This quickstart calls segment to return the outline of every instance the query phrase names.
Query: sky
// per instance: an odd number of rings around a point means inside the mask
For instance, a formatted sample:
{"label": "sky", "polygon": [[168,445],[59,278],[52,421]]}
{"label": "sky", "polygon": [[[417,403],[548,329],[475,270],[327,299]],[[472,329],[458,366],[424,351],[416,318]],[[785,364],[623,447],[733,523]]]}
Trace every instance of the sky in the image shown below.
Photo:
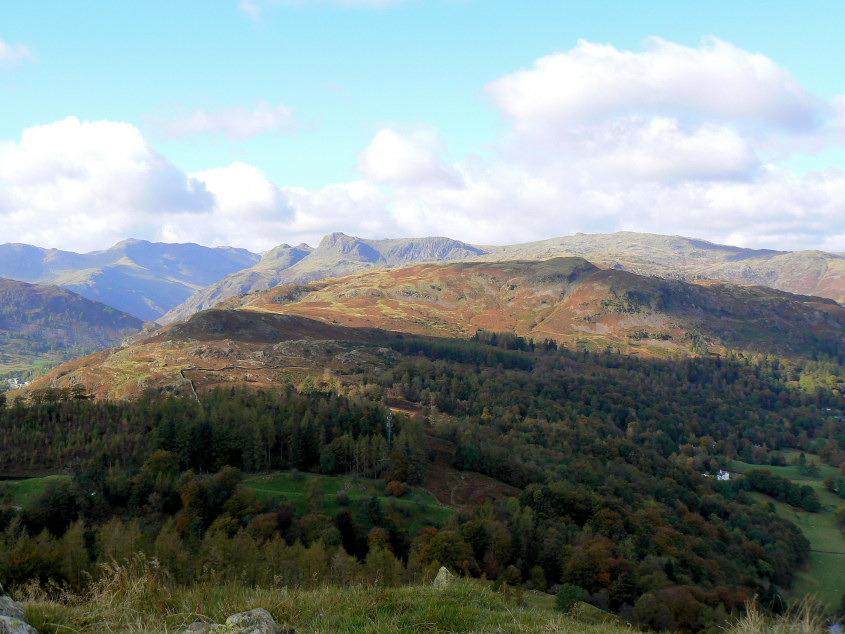
{"label": "sky", "polygon": [[82,252],[104,249],[126,238],[240,247],[259,252],[283,243],[316,245],[324,234],[337,231],[369,238],[443,235],[477,244],[510,244],[574,234],[628,230],[688,236],[743,247],[845,252],[845,55],[840,54],[845,2],[602,0],[148,0],[144,2],[5,0],[0,6],[0,240]]}

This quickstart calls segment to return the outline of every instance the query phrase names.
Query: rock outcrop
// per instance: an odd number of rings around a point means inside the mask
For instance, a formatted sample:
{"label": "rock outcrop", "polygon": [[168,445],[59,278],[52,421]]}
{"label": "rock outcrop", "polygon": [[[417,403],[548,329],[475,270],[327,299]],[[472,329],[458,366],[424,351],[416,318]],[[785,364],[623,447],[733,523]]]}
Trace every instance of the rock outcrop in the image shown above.
{"label": "rock outcrop", "polygon": [[432,584],[437,587],[445,586],[449,584],[453,581],[455,577],[447,568],[442,566],[439,570]]}
{"label": "rock outcrop", "polygon": [[270,613],[265,608],[256,608],[248,611],[234,614],[228,617],[224,624],[211,624],[203,622],[195,622],[187,627],[182,634],[207,634],[211,633],[222,634],[295,634],[295,629],[286,624],[278,625]]}
{"label": "rock outcrop", "polygon": [[[22,605],[12,599],[7,594],[0,597],[0,634],[38,634],[38,630],[25,622],[25,611]],[[1,584],[0,586],[0,593],[4,592]]]}
{"label": "rock outcrop", "polygon": [[159,323],[166,324],[185,319],[200,310],[207,309],[225,300],[241,294],[267,289],[281,284],[304,283],[347,275],[376,267],[404,267],[417,263],[473,260],[486,254],[485,250],[450,238],[434,237],[372,240],[333,232],[324,237],[315,250],[304,244],[294,247],[284,244],[264,254],[260,262],[253,266],[228,275],[212,285],[198,291],[184,302],[159,319]]}

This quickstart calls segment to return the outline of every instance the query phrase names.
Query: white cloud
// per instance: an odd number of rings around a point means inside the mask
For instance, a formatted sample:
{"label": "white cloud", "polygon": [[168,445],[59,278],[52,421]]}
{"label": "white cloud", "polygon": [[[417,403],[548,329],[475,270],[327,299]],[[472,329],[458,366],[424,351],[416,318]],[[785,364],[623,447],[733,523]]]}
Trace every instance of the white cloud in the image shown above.
{"label": "white cloud", "polygon": [[377,183],[396,184],[411,186],[438,186],[451,187],[460,186],[461,180],[460,173],[437,156],[442,144],[436,134],[430,129],[418,130],[409,134],[403,134],[390,129],[383,129],[377,133],[371,142],[359,157],[358,169],[367,177]]}
{"label": "white cloud", "polygon": [[148,145],[137,128],[127,123],[104,121],[88,122],[71,117],[52,124],[25,129],[19,141],[0,141],[0,219],[6,240],[80,251],[103,249],[127,237],[176,242],[191,241],[209,245],[233,245],[261,251],[290,240],[316,242],[322,234],[337,230],[361,230],[378,234],[399,230],[383,207],[383,195],[375,185],[362,182],[332,185],[316,192],[293,187],[279,188],[258,168],[241,162],[187,175]]}
{"label": "white cloud", "polygon": [[202,183],[187,176],[148,145],[137,129],[126,123],[104,121],[90,122],[70,117],[52,124],[25,129],[19,142],[9,141],[0,143],[0,191],[5,191],[7,201],[0,212],[6,234],[19,241],[58,246],[71,243],[93,248],[103,246],[103,240],[119,240],[139,232],[144,233],[164,215],[178,213],[195,215],[212,209],[213,198]]}
{"label": "white cloud", "polygon": [[163,231],[163,240],[187,240],[205,244],[245,246],[259,251],[276,246],[295,216],[295,211],[284,192],[269,180],[261,170],[245,163],[236,162],[224,168],[217,168],[189,175],[203,184],[215,198],[214,211],[201,223],[196,223],[191,217],[181,216],[170,219]]}
{"label": "white cloud", "polygon": [[222,134],[231,139],[240,140],[271,132],[288,132],[295,128],[296,122],[293,110],[282,104],[275,105],[260,100],[253,109],[240,106],[225,108],[214,111],[195,109],[188,113],[182,113],[168,120],[156,116],[144,115],[143,119],[168,138],[180,138],[200,134]]}
{"label": "white cloud", "polygon": [[[151,148],[133,125],[110,122],[82,122],[72,119],[25,131],[20,142],[0,142],[0,217],[7,238],[49,246],[101,248],[126,237],[236,245],[260,251],[284,242],[317,242],[322,234],[339,231],[370,237],[446,235],[476,243],[512,243],[575,233],[632,230],[684,235],[755,247],[845,249],[845,170],[835,169],[799,174],[777,163],[770,154],[775,146],[787,157],[797,148],[843,145],[845,138],[845,96],[827,100],[811,95],[783,68],[767,58],[718,40],[707,40],[697,49],[652,39],[641,53],[581,42],[571,51],[538,60],[532,67],[495,81],[486,89],[512,126],[486,158],[469,155],[452,161],[437,131],[427,127],[381,129],[359,153],[360,180],[311,190],[272,181],[257,167],[241,163],[186,175]],[[226,131],[219,112],[200,116],[201,123],[184,123],[183,129]]]}
{"label": "white cloud", "polygon": [[33,60],[34,56],[32,52],[27,46],[20,44],[10,44],[0,39],[0,68],[13,66],[27,60]]}
{"label": "white cloud", "polygon": [[261,7],[254,2],[250,0],[241,0],[238,5],[238,9],[244,12],[248,15],[255,21],[259,20],[261,13]]}
{"label": "white cloud", "polygon": [[443,233],[474,242],[510,243],[586,231],[638,230],[703,237],[719,242],[740,241],[750,246],[792,248],[845,248],[839,227],[845,214],[845,172],[837,170],[801,176],[760,160],[776,147],[785,154],[811,144],[837,143],[835,129],[845,130],[842,97],[827,101],[809,94],[788,71],[770,59],[711,37],[696,49],[652,38],[642,52],[620,51],[610,46],[581,42],[573,50],[539,59],[531,68],[505,76],[486,87],[489,97],[513,125],[489,160],[467,157],[451,165],[439,158],[445,153],[432,130],[415,136],[382,129],[359,157],[359,171],[374,184],[386,185],[384,207],[402,229],[400,235]]}
{"label": "white cloud", "polygon": [[225,215],[246,220],[252,218],[267,218],[288,219],[293,213],[282,191],[266,177],[259,168],[240,162],[235,162],[225,168],[218,168],[192,174],[191,177],[201,181],[215,196],[217,208]]}
{"label": "white cloud", "polygon": [[585,148],[584,139],[573,140],[572,145],[582,150],[581,157],[593,155],[588,164],[590,171],[611,175],[615,178],[630,180],[729,179],[747,177],[758,167],[758,160],[748,141],[731,128],[710,123],[706,123],[691,129],[684,129],[676,119],[660,117],[645,119],[638,117],[628,117],[590,131],[594,134],[589,141],[590,148]]}
{"label": "white cloud", "polygon": [[807,130],[817,124],[818,100],[811,96],[788,71],[765,56],[749,52],[717,38],[707,38],[698,49],[652,37],[643,52],[621,51],[612,46],[581,41],[570,51],[537,59],[532,68],[507,75],[489,84],[486,90],[500,110],[512,119],[518,131],[540,135],[558,132],[562,126],[580,125],[626,114],[648,112],[672,116],[701,117],[710,120],[740,122],[751,127],[765,125],[787,130]]}

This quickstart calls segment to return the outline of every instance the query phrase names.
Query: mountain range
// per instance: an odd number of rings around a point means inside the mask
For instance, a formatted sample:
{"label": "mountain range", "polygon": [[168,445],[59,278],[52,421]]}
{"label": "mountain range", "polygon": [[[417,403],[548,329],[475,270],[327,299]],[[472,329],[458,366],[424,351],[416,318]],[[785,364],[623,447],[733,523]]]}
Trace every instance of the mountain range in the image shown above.
{"label": "mountain range", "polygon": [[348,236],[342,233],[333,233],[324,237],[315,250],[303,244],[296,247],[283,245],[266,253],[258,264],[227,276],[218,282],[196,293],[157,321],[161,323],[172,323],[236,295],[267,289],[280,284],[306,282],[347,275],[373,268],[391,268],[407,266],[422,262],[467,261],[485,255],[487,251],[459,241],[441,237],[371,240]]}
{"label": "mountain range", "polygon": [[106,250],[82,254],[54,249],[46,249],[24,244],[0,244],[0,276],[20,281],[60,286],[75,292],[85,298],[98,301],[147,321],[153,321],[201,288],[216,282],[226,275],[257,263],[261,257],[246,250],[227,247],[210,248],[194,244],[168,244],[129,239],[121,242]]}
{"label": "mountain range", "polygon": [[845,303],[845,255],[818,251],[797,252],[744,249],[684,237],[628,232],[605,234],[583,234],[507,246],[474,245],[444,237],[433,237],[373,240],[336,233],[326,235],[315,249],[305,244],[294,246],[283,244],[261,254],[229,247],[208,248],[194,244],[153,243],[141,240],[125,240],[106,250],[83,254],[18,244],[0,245],[0,277],[63,286],[87,298],[99,301],[146,320],[170,324],[237,295],[268,289],[279,284],[302,283],[343,276],[373,268],[398,268],[426,262],[541,260],[564,256],[580,256],[603,268],[619,269],[640,274],[689,281],[712,279],[741,284],[753,284],[804,295],[814,295]]}
{"label": "mountain range", "polygon": [[773,353],[786,357],[845,356],[845,308],[832,300],[788,293],[760,286],[742,286],[710,281],[693,283],[600,268],[582,258],[569,257],[538,261],[428,263],[399,269],[372,269],[341,278],[281,286],[234,298],[164,328],[135,338],[133,345],[66,363],[38,384],[60,387],[83,382],[93,394],[115,398],[130,398],[151,387],[177,392],[215,384],[272,386],[311,374],[343,378],[363,368],[379,367],[390,357],[384,346],[402,333],[415,336],[469,338],[483,331],[528,337],[545,346],[550,340],[572,349],[609,350],[650,357],[671,358],[738,352]]}
{"label": "mountain range", "polygon": [[744,249],[688,238],[629,232],[609,234],[582,234],[536,242],[505,246],[480,246],[440,237],[393,240],[369,240],[338,233],[327,235],[315,250],[304,245],[294,248],[284,245],[266,254],[258,264],[228,276],[197,293],[159,319],[159,323],[171,323],[239,294],[263,290],[282,283],[298,283],[342,276],[372,268],[396,268],[424,262],[444,262],[448,261],[487,262],[518,260],[542,260],[564,256],[580,256],[604,268],[622,269],[635,273],[689,281],[712,279],[739,284],[753,284],[804,295],[816,295],[840,302],[845,301],[845,255],[815,251],[794,252]]}
{"label": "mountain range", "polygon": [[[839,302],[845,301],[845,255],[815,251],[793,252],[746,249],[675,236],[622,232],[610,234],[584,234],[508,246],[474,245],[444,237],[372,240],[336,233],[325,236],[317,247],[283,244],[260,255],[242,249],[126,240],[107,250],[83,254],[18,244],[0,245],[0,276],[59,286],[140,319],[109,332],[139,331],[141,319],[170,325],[214,306],[292,314],[333,323],[435,335],[471,335],[476,329],[501,330],[573,344],[579,342],[658,354],[688,352],[694,337],[701,349],[753,348],[795,353],[826,349],[836,355]],[[48,322],[53,325],[50,364],[85,351],[113,345],[118,338],[94,333],[85,342],[67,334],[80,328],[72,316],[63,329],[58,327],[65,310],[55,311],[44,303],[43,314],[31,307],[20,310],[19,322],[0,329],[10,343],[0,349],[16,361],[7,367],[28,368],[26,351],[44,347],[20,344],[25,320],[33,327]],[[40,351],[28,361],[44,362]],[[5,304],[6,312],[17,310],[14,302]]]}

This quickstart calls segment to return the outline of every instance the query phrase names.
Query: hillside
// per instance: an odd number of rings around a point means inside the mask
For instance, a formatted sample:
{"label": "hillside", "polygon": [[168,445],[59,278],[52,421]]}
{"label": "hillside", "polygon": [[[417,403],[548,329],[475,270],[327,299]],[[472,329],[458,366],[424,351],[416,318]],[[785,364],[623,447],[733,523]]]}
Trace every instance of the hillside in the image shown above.
{"label": "hillside", "polygon": [[549,338],[568,345],[613,346],[628,352],[664,355],[732,349],[804,354],[820,351],[841,355],[845,347],[845,309],[831,300],[789,294],[760,286],[748,287],[712,282],[695,284],[640,275],[613,269],[602,270],[581,258],[556,258],[539,262],[429,264],[400,269],[382,269],[309,285],[283,286],[233,300],[224,306],[304,316],[336,324],[444,336],[472,336],[478,329],[510,332],[540,340]]}
{"label": "hillside", "polygon": [[841,254],[812,251],[792,252],[750,249],[716,244],[697,239],[632,232],[618,232],[610,234],[582,234],[517,245],[480,247],[488,252],[484,260],[543,259],[564,255],[575,255],[583,257],[605,268],[623,269],[635,273],[688,280],[714,279],[737,284],[762,285],[792,293],[824,297],[845,303],[845,257]]}
{"label": "hillside", "polygon": [[199,289],[215,282],[226,275],[253,265],[259,260],[259,256],[243,249],[225,247],[209,248],[194,244],[176,244],[154,243],[142,240],[125,240],[106,250],[82,254],[21,244],[0,244],[0,276],[22,281],[61,286],[92,300],[98,301],[145,320],[154,321]]}
{"label": "hillside", "polygon": [[447,238],[435,237],[400,239],[368,240],[336,233],[324,237],[316,249],[301,245],[294,248],[282,245],[264,255],[261,261],[252,267],[226,277],[209,287],[198,292],[159,320],[160,323],[169,323],[186,318],[198,311],[240,294],[266,289],[280,284],[306,282],[341,276],[373,268],[400,267],[422,262],[462,261],[484,255],[485,251],[467,244]]}
{"label": "hillside", "polygon": [[[137,572],[125,566],[118,568],[120,574],[104,583],[82,601],[69,604],[46,600],[32,600],[25,603],[30,622],[46,633],[67,631],[86,632],[107,631],[180,632],[197,620],[225,621],[228,615],[257,606],[266,607],[279,624],[284,624],[297,632],[329,634],[365,634],[414,631],[489,634],[502,633],[501,623],[508,623],[508,632],[543,634],[624,634],[631,630],[609,614],[582,603],[572,615],[564,615],[554,610],[552,597],[539,592],[509,593],[492,592],[483,582],[459,580],[446,587],[434,587],[430,582],[404,586],[372,588],[361,584],[336,584],[321,587],[259,588],[236,583],[207,583],[188,589],[169,586],[154,570]],[[108,593],[121,595],[122,601],[115,601]],[[151,602],[149,595],[165,599]]]}
{"label": "hillside", "polygon": [[19,374],[39,365],[54,365],[71,357],[118,344],[124,338],[141,330],[143,322],[139,319],[98,302],[89,300],[60,287],[37,285],[0,278],[0,375]]}
{"label": "hillside", "polygon": [[329,372],[345,376],[362,368],[381,367],[390,359],[372,347],[400,332],[432,336],[470,338],[481,330],[555,341],[572,349],[613,350],[647,357],[674,358],[732,351],[766,352],[795,357],[823,354],[842,357],[845,352],[845,309],[831,300],[789,294],[762,287],[743,287],[713,282],[696,284],[601,269],[580,258],[557,258],[542,262],[424,264],[400,269],[376,269],[339,279],[278,287],[236,298],[137,340],[127,348],[81,359],[57,369],[38,385],[84,383],[94,394],[116,398],[136,396],[149,386],[179,392],[199,387],[235,383],[263,386],[277,385],[309,373]]}
{"label": "hillside", "polygon": [[539,261],[555,257],[576,256],[585,258],[601,267],[684,281],[719,280],[741,285],[759,285],[802,295],[814,295],[845,303],[845,256],[817,251],[793,252],[748,249],[715,244],[706,241],[682,237],[630,232],[619,232],[610,234],[582,234],[522,244],[502,246],[475,246],[444,238],[430,238],[391,240],[367,240],[338,233],[327,235],[316,249],[301,245],[294,248],[284,245],[267,253],[257,265],[228,276],[210,287],[199,291],[161,319],[159,323],[171,323],[237,295],[266,289],[278,284],[307,282],[342,276],[372,268],[406,267],[425,262],[471,261],[498,262],[521,260]]}
{"label": "hillside", "polygon": [[[764,465],[786,451],[822,447],[825,462],[837,468],[845,458],[837,439],[842,414],[840,389],[812,388],[824,378],[821,364],[757,354],[663,360],[531,345],[527,340],[487,333],[474,341],[362,331],[291,316],[243,310],[211,310],[126,348],[68,364],[50,378],[55,386],[101,378],[138,398],[128,401],[62,400],[61,392],[28,392],[40,398],[0,412],[4,430],[0,451],[15,466],[23,456],[30,471],[80,464],[70,482],[33,501],[25,520],[32,536],[48,527],[40,552],[57,552],[70,542],[85,549],[81,519],[96,517],[97,544],[125,534],[112,548],[155,556],[174,583],[203,583],[211,566],[222,579],[261,587],[354,578],[414,579],[443,564],[468,576],[538,588],[574,584],[593,605],[652,628],[698,631],[724,626],[725,617],[756,595],[768,606],[781,599],[808,560],[810,543],[789,520],[758,500],[743,477],[723,481],[704,475],[731,468],[732,460]],[[479,475],[505,484],[472,501],[447,500],[465,506],[438,518],[428,501],[407,492],[400,483],[433,491],[430,472],[448,469],[458,482]],[[108,553],[97,550],[85,561],[89,571]]]}
{"label": "hillside", "polygon": [[284,282],[284,272],[312,253],[312,248],[304,244],[294,247],[284,244],[263,254],[260,261],[253,266],[230,274],[200,290],[162,316],[158,321],[165,324],[184,319],[201,310],[208,309],[225,299],[249,292],[267,289]]}

